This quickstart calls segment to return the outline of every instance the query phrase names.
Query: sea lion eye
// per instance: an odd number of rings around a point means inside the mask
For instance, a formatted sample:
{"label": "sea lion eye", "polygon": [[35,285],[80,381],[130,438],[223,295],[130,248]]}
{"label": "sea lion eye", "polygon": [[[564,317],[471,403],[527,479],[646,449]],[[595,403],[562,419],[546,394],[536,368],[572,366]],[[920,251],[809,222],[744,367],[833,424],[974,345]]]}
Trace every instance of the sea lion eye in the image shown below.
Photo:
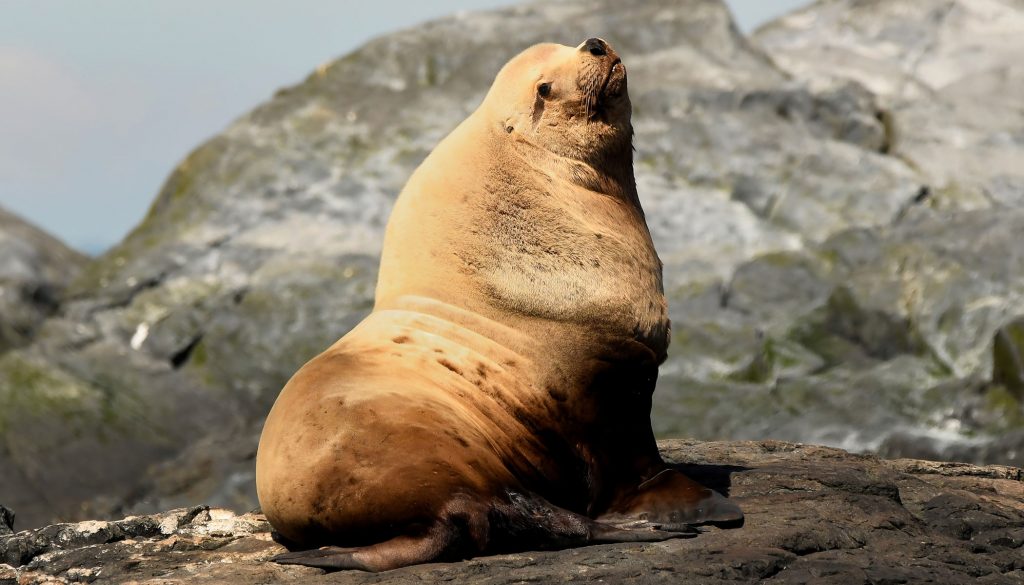
{"label": "sea lion eye", "polygon": [[542,97],[548,97],[551,92],[551,83],[542,83],[537,87],[538,94]]}

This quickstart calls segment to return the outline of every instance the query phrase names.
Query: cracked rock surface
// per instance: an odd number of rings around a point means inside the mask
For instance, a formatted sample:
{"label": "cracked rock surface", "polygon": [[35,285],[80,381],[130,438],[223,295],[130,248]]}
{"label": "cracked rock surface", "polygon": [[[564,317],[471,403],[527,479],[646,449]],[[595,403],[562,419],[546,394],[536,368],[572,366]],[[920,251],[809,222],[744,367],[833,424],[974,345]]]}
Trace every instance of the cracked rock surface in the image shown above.
{"label": "cracked rock surface", "polygon": [[694,477],[730,495],[746,510],[746,525],[733,530],[707,529],[695,538],[651,544],[604,545],[549,552],[531,552],[473,559],[456,563],[417,565],[380,574],[345,572],[326,574],[311,568],[275,565],[265,560],[285,550],[272,540],[267,522],[258,512],[239,515],[226,510],[197,507],[115,521],[56,525],[0,538],[0,583],[224,583],[228,584],[281,582],[351,584],[429,582],[507,584],[528,582],[609,583],[734,583],[738,582],[799,583],[964,583],[1009,584],[1024,581],[1024,469],[1002,466],[979,466],[905,459],[885,460],[824,447],[771,441],[702,443],[693,441],[662,441],[662,453]]}

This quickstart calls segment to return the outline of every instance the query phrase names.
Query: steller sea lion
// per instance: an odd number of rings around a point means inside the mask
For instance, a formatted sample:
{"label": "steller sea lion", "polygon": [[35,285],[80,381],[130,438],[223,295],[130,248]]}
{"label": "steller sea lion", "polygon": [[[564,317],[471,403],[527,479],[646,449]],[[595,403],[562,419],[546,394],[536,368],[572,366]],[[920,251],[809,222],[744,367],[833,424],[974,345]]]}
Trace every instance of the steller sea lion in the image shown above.
{"label": "steller sea lion", "polygon": [[442,141],[413,174],[395,204],[385,235],[374,311],[354,329],[299,370],[283,389],[265,422],[256,463],[258,496],[267,519],[292,548],[327,547],[278,555],[275,561],[333,569],[385,570],[411,564],[507,551],[559,548],[606,542],[655,541],[694,534],[697,523],[741,523],[741,509],[723,496],[696,483],[661,460],[649,421],[658,365],[665,360],[670,332],[659,261],[637,196],[632,165],[632,130],[625,68],[609,44],[594,37],[575,47],[541,43],[526,50],[503,67],[479,108]]}

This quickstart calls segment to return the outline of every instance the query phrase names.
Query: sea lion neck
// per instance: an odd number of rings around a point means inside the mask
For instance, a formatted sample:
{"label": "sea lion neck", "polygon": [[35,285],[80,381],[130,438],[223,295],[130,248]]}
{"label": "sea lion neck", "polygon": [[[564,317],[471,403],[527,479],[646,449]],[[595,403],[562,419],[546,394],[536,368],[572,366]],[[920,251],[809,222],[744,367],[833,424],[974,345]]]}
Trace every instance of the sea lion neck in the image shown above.
{"label": "sea lion neck", "polygon": [[621,199],[640,210],[632,162],[632,146],[630,138],[614,140],[608,145],[590,152],[556,151],[522,136],[510,136],[503,140],[498,136],[495,143],[497,160],[510,160],[543,173],[554,181],[566,181],[590,191]]}

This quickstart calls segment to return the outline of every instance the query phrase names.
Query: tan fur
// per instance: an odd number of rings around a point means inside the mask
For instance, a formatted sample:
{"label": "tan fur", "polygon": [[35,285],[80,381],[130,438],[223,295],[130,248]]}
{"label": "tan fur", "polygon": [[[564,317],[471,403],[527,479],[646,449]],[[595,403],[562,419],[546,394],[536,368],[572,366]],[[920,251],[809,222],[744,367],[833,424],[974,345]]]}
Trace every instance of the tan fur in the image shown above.
{"label": "tan fur", "polygon": [[[480,108],[439,145],[409,180],[395,207],[386,233],[377,297],[377,307],[391,307],[402,295],[423,295],[469,307],[501,321],[525,315],[618,329],[621,336],[642,338],[655,352],[663,354],[667,343],[666,303],[661,289],[661,269],[640,208],[633,182],[630,114],[624,78],[618,83],[623,93],[603,114],[588,116],[589,93],[580,88],[600,86],[606,75],[595,60],[573,48],[550,44],[534,46],[504,66]],[[536,85],[549,81],[553,91],[547,100],[536,95]]]}
{"label": "tan fur", "polygon": [[[412,526],[428,526],[460,493],[485,504],[509,491],[538,494],[557,506],[592,517],[614,512],[642,482],[664,470],[649,427],[650,396],[669,341],[669,325],[658,260],[639,203],[633,181],[630,112],[624,68],[613,51],[597,57],[580,47],[543,44],[524,51],[502,69],[480,107],[441,142],[410,178],[395,206],[386,232],[374,312],[351,332],[301,369],[283,390],[266,423],[257,458],[257,485],[263,510],[279,532],[296,543],[361,546],[400,536]],[[537,93],[541,83],[551,84],[548,97]]]}

